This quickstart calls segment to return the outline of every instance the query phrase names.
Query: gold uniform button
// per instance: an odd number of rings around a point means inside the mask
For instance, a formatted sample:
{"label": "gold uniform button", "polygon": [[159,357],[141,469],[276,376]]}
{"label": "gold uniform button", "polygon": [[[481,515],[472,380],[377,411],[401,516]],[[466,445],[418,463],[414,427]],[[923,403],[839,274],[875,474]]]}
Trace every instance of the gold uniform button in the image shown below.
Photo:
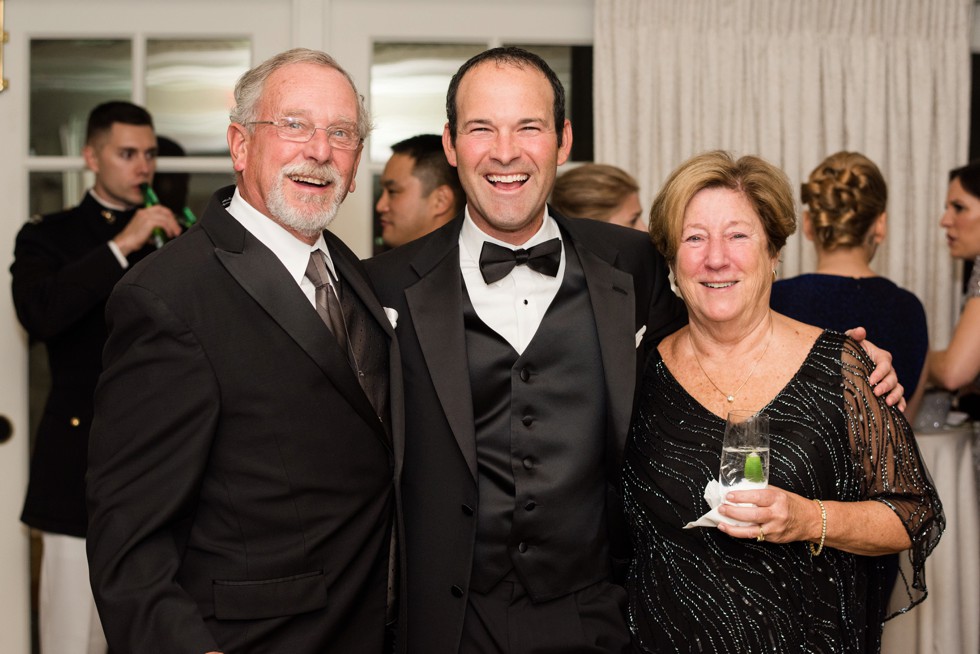
{"label": "gold uniform button", "polygon": [[80,419],[76,417],[72,417],[70,420],[70,425],[73,427],[78,427],[81,423]]}

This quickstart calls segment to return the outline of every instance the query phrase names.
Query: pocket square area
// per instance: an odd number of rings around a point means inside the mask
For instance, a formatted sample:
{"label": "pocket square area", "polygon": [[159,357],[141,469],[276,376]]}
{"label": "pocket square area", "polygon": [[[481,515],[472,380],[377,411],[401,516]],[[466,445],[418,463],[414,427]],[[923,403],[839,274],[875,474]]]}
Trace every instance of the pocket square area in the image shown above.
{"label": "pocket square area", "polygon": [[646,325],[643,325],[637,332],[635,336],[635,346],[638,350],[642,341],[644,335],[647,329]]}
{"label": "pocket square area", "polygon": [[398,313],[395,309],[387,307],[382,307],[393,329],[397,327]]}

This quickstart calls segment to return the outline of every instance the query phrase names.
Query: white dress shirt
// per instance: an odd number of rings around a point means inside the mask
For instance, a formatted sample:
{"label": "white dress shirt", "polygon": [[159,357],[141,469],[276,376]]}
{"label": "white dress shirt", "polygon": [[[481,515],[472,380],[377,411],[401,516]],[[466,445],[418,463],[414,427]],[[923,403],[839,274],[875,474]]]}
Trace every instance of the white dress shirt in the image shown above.
{"label": "white dress shirt", "polygon": [[311,246],[297,238],[272,219],[264,215],[245,201],[236,189],[227,210],[244,228],[275,254],[304,293],[311,304],[315,308],[315,288],[312,282],[305,277],[311,251],[320,250],[323,254],[332,277],[337,278],[336,271],[321,232],[316,242]]}
{"label": "white dress shirt", "polygon": [[460,267],[468,295],[476,313],[485,323],[502,337],[521,355],[536,332],[547,310],[560,288],[565,269],[564,242],[557,276],[553,277],[535,271],[525,265],[515,266],[514,270],[502,279],[489,285],[485,283],[479,268],[479,260],[484,241],[488,241],[510,249],[526,249],[553,238],[562,238],[557,224],[546,210],[543,223],[538,232],[520,246],[511,245],[484,233],[472,220],[467,206],[459,240]]}
{"label": "white dress shirt", "polygon": [[[89,195],[95,199],[99,204],[105,208],[122,212],[127,211],[134,208],[111,202],[106,200],[99,195],[94,188],[88,190]],[[113,254],[123,269],[128,269],[129,265],[128,259],[114,241],[110,238],[108,245]],[[139,206],[134,209],[139,211]]]}

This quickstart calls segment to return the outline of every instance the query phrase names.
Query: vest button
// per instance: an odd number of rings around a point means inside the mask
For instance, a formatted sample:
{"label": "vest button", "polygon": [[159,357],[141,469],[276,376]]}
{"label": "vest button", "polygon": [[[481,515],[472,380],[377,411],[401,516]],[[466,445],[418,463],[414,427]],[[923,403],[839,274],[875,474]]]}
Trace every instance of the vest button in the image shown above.
{"label": "vest button", "polygon": [[528,548],[525,542],[521,542],[518,546],[518,549],[520,553],[524,553],[526,552]]}
{"label": "vest button", "polygon": [[452,595],[457,598],[462,598],[463,594],[463,589],[457,585],[452,585],[450,591]]}
{"label": "vest button", "polygon": [[521,421],[524,426],[528,427],[532,424],[534,420],[532,416],[528,415],[527,415],[523,417]]}
{"label": "vest button", "polygon": [[527,502],[524,507],[526,511],[532,511],[536,508],[536,504],[533,500]]}
{"label": "vest button", "polygon": [[69,421],[70,426],[73,427],[79,427],[81,423],[80,419],[77,417],[72,417]]}
{"label": "vest button", "polygon": [[531,458],[532,457],[525,457],[522,461],[523,467],[528,470],[532,469],[533,467],[533,462]]}
{"label": "vest button", "polygon": [[526,382],[528,381],[530,377],[530,373],[528,369],[526,368],[522,368],[520,372],[520,377],[522,381]]}
{"label": "vest button", "polygon": [[474,509],[470,506],[466,504],[462,504],[461,507],[462,513],[466,516],[474,516]]}

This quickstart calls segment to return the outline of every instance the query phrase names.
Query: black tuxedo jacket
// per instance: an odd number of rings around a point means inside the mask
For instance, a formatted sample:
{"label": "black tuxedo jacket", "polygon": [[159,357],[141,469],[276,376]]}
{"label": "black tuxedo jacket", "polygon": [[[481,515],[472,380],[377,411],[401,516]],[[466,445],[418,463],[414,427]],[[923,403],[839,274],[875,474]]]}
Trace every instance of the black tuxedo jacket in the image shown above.
{"label": "black tuxedo jacket", "polygon": [[[463,285],[459,264],[458,240],[462,217],[427,236],[365,262],[382,304],[399,312],[396,332],[401,346],[405,386],[406,442],[402,484],[407,560],[407,640],[409,652],[421,654],[456,654],[462,627],[476,531],[477,499],[477,458],[463,316]],[[645,234],[596,221],[565,218],[550,211],[578,254],[585,274],[606,376],[608,428],[605,434],[611,544],[620,556],[626,556],[626,541],[619,488],[621,456],[631,416],[635,383],[649,349],[687,320],[683,305],[670,289],[665,265]]]}
{"label": "black tuxedo jacket", "polygon": [[380,653],[383,639],[389,548],[402,443],[401,380],[398,350],[391,325],[374,296],[358,258],[330,233],[323,234],[347,292],[356,292],[389,338],[392,421],[382,425],[337,343],[278,259],[224,210],[234,187],[217,192],[199,224],[134,268],[115,288],[107,307],[109,331],[90,447],[88,490],[90,521],[88,544],[93,590],[112,651],[202,654],[212,650],[234,653]]}

